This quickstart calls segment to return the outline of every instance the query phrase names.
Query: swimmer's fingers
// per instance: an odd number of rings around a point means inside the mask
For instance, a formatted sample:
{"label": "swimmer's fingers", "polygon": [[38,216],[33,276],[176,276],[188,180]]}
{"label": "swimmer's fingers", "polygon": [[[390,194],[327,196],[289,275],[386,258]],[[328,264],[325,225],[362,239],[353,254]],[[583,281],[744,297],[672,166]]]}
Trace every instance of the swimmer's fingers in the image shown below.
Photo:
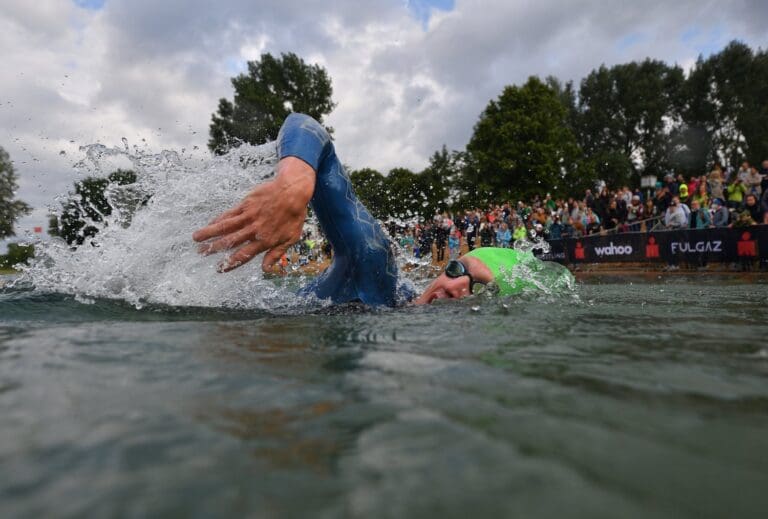
{"label": "swimmer's fingers", "polygon": [[232,248],[248,241],[258,242],[261,238],[255,234],[251,228],[246,228],[229,234],[208,244],[201,245],[199,248],[199,253],[207,255],[223,250]]}
{"label": "swimmer's fingers", "polygon": [[266,249],[266,245],[260,241],[255,241],[246,244],[241,247],[221,263],[219,264],[218,271],[221,272],[227,272],[236,268],[250,261],[254,257]]}
{"label": "swimmer's fingers", "polygon": [[226,235],[239,230],[251,220],[247,215],[238,214],[238,215],[227,219],[223,219],[209,225],[193,233],[193,240],[200,242],[213,238]]}
{"label": "swimmer's fingers", "polygon": [[262,267],[263,272],[269,272],[272,268],[288,250],[292,243],[290,242],[285,242],[277,246],[268,251],[263,258]]}
{"label": "swimmer's fingers", "polygon": [[243,211],[243,205],[242,203],[237,206],[222,213],[209,222],[208,226],[209,225],[215,224],[223,220],[236,216],[240,215]]}

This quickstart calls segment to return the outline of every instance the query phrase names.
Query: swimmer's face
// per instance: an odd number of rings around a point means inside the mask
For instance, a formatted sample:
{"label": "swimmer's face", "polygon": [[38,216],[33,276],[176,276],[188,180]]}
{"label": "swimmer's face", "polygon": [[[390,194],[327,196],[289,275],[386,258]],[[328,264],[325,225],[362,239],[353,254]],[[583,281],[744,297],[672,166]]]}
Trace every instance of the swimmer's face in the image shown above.
{"label": "swimmer's face", "polygon": [[[468,276],[464,275],[454,278],[450,277],[444,272],[432,282],[422,295],[415,300],[413,304],[427,304],[431,303],[437,299],[459,299],[470,295],[470,280]],[[464,256],[460,259],[473,279],[475,283],[489,283],[494,280],[492,273],[485,264],[476,258]]]}

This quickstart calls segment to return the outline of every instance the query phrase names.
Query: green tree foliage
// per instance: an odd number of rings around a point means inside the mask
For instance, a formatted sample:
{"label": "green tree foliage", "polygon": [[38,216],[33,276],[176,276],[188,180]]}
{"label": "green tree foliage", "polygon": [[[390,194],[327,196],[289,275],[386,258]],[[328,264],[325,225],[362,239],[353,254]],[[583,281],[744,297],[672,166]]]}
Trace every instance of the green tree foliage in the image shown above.
{"label": "green tree foliage", "polygon": [[419,175],[419,182],[423,194],[423,198],[421,214],[426,216],[441,212],[449,208],[459,194],[456,188],[460,174],[457,152],[450,153],[444,144],[441,149],[432,155],[428,165]]}
{"label": "green tree foliage", "polygon": [[587,157],[593,163],[599,177],[613,185],[627,184],[630,179],[637,181],[640,174],[661,174],[669,168],[670,134],[675,121],[679,119],[685,79],[681,68],[675,65],[671,67],[660,61],[647,59],[641,63],[633,62],[608,68],[604,66],[592,71],[581,83],[579,94],[580,117],[577,124],[580,144]]}
{"label": "green tree foliage", "polygon": [[34,246],[30,245],[23,245],[15,243],[9,243],[7,254],[3,255],[0,255],[0,268],[13,268],[18,265],[27,263],[34,255]]}
{"label": "green tree foliage", "polygon": [[686,83],[685,100],[682,112],[682,123],[675,136],[673,159],[676,166],[691,172],[701,172],[715,161],[734,164],[746,159],[756,163],[768,156],[768,102],[768,52],[762,50],[755,53],[745,44],[733,41],[720,52],[705,59],[700,56]]}
{"label": "green tree foliage", "polygon": [[456,183],[458,176],[455,155],[448,152],[447,148],[444,147],[433,155],[427,168],[419,174],[405,168],[394,168],[385,176],[377,171],[367,168],[351,172],[350,178],[358,198],[366,205],[374,216],[381,219],[394,218],[430,217],[437,212],[447,209],[451,201],[451,187]]}
{"label": "green tree foliage", "polygon": [[259,61],[248,61],[248,73],[237,75],[231,81],[235,91],[234,101],[220,99],[217,113],[213,113],[208,146],[215,154],[222,154],[241,143],[260,144],[275,139],[284,120],[292,112],[306,113],[322,123],[323,117],[334,109],[331,80],[324,68],[316,64],[308,65],[294,53],[282,54],[279,59],[266,52]]}
{"label": "green tree foliage", "polygon": [[405,168],[396,168],[391,170],[386,178],[387,194],[390,206],[390,216],[394,216],[402,218],[407,218],[422,215],[428,203],[426,200],[427,197],[421,176]]}
{"label": "green tree foliage", "polygon": [[[49,234],[61,237],[71,245],[81,245],[87,238],[95,236],[99,229],[95,224],[103,221],[107,216],[111,215],[114,209],[107,197],[106,191],[110,185],[122,186],[135,184],[137,179],[134,171],[118,169],[106,178],[88,177],[74,184],[74,191],[62,204],[62,210],[58,217],[49,219]],[[138,204],[126,204],[129,211],[134,210]],[[144,197],[140,202],[145,202],[148,197]]]}
{"label": "green tree foliage", "polygon": [[478,203],[499,202],[518,197],[530,197],[545,190],[556,193],[562,191],[565,185],[573,184],[579,176],[580,167],[579,158],[581,154],[574,135],[568,124],[568,114],[556,91],[536,77],[531,77],[522,87],[506,86],[497,100],[491,101],[482,114],[474,129],[474,133],[467,147],[476,168],[473,178],[465,179],[477,186]]}
{"label": "green tree foliage", "polygon": [[374,217],[381,219],[385,219],[390,213],[390,207],[386,183],[386,178],[378,171],[368,168],[354,171],[350,174],[351,182],[357,196],[360,200],[369,210]]}
{"label": "green tree foliage", "polygon": [[0,146],[0,240],[14,235],[14,224],[17,218],[30,213],[32,208],[22,201],[18,200],[15,193],[18,188],[16,174],[7,152]]}

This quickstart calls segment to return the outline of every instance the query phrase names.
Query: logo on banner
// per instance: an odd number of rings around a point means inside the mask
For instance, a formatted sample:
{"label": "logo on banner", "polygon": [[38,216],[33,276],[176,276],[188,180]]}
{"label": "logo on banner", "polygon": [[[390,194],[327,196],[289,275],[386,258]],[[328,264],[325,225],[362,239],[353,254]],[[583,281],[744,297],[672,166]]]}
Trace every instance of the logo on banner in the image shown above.
{"label": "logo on banner", "polygon": [[633,253],[633,249],[631,245],[621,245],[617,246],[610,242],[608,246],[594,248],[595,252],[598,256],[603,256],[630,255]]}
{"label": "logo on banner", "polygon": [[575,259],[585,260],[585,252],[582,243],[579,241],[577,241],[575,246],[574,255]]}
{"label": "logo on banner", "polygon": [[648,242],[646,246],[646,250],[645,254],[646,258],[659,258],[660,256],[659,246],[656,242],[656,238],[652,236],[648,238]]}
{"label": "logo on banner", "polygon": [[751,234],[748,232],[743,232],[741,239],[737,244],[737,255],[741,257],[757,257],[757,243],[755,240],[751,240]]}
{"label": "logo on banner", "polygon": [[678,252],[683,253],[708,252],[722,252],[722,241],[716,240],[710,241],[686,242],[671,242],[671,252],[674,254]]}

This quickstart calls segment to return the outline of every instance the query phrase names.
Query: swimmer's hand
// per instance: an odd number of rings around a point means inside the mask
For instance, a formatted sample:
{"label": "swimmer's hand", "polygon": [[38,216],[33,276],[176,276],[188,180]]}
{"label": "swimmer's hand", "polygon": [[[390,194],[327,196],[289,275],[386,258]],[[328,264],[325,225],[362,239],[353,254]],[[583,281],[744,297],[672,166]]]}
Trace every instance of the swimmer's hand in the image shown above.
{"label": "swimmer's hand", "polygon": [[267,251],[262,262],[262,269],[268,272],[293,243],[300,239],[307,211],[307,206],[314,192],[316,177],[315,172],[306,162],[294,157],[285,157],[278,163],[278,172],[275,180],[258,185],[236,206],[224,212],[207,226],[196,231],[192,238],[198,242],[210,241],[200,246],[199,252],[205,255],[241,246],[219,265],[219,272],[226,272],[244,264],[260,253]]}

